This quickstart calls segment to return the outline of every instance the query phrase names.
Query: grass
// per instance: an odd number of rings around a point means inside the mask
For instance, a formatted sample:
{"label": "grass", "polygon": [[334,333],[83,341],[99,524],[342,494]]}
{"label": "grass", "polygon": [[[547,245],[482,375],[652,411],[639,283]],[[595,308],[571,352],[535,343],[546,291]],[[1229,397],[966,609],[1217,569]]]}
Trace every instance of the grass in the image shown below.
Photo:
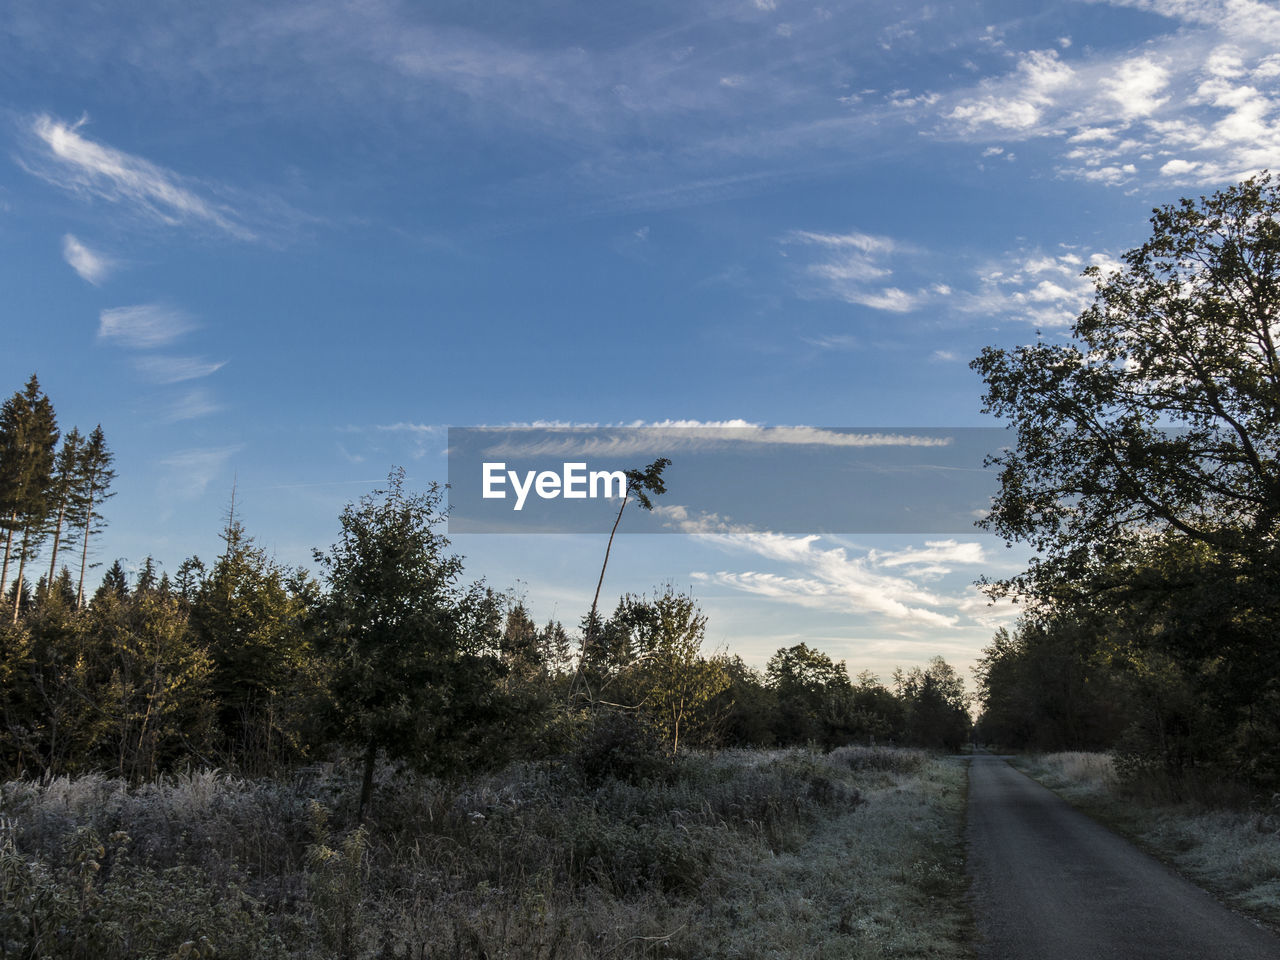
{"label": "grass", "polygon": [[684,757],[650,780],[632,783],[610,777],[589,786],[563,766],[520,763],[498,773],[449,783],[388,767],[379,770],[374,816],[364,829],[353,826],[354,773],[339,767],[315,768],[288,778],[253,781],[204,770],[136,788],[102,776],[0,784],[0,957],[135,958],[467,957],[860,958],[969,956],[970,922],[965,909],[962,834],[966,780],[963,764],[911,750],[847,747],[825,754],[802,750],[733,751]]}
{"label": "grass", "polygon": [[1121,832],[1235,908],[1280,930],[1280,796],[1266,805],[1248,804],[1232,793],[1215,796],[1208,789],[1196,790],[1195,799],[1174,803],[1157,800],[1151,790],[1131,788],[1118,778],[1110,755],[1091,753],[1060,753],[1025,757],[1014,761],[1015,765],[1077,806]]}

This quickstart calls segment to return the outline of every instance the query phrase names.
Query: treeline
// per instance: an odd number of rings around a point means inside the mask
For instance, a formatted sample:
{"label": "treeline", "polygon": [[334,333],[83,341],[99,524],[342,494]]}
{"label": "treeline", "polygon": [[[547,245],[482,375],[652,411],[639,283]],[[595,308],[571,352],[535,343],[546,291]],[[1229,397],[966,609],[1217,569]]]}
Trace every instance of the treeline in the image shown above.
{"label": "treeline", "polygon": [[[961,679],[943,660],[894,675],[890,688],[866,672],[851,680],[845,664],[803,644],[779,650],[760,672],[736,657],[704,651],[707,620],[694,598],[669,586],[650,596],[625,596],[607,619],[585,617],[576,632],[555,621],[537,626],[521,600],[463,580],[462,564],[442,534],[441,489],[410,493],[396,471],[386,485],[345,508],[338,543],[316,555],[318,575],[280,565],[253,541],[232,511],[222,531],[223,552],[208,564],[192,556],[170,574],[148,558],[134,578],[116,561],[87,600],[67,570],[31,589],[14,586],[19,615],[0,630],[0,774],[40,778],[102,769],[137,782],[174,769],[211,765],[252,775],[270,775],[299,764],[345,757],[364,765],[363,811],[379,758],[437,772],[478,769],[513,757],[564,756],[587,777],[639,774],[685,747],[891,742],[956,750],[968,735],[967,699]],[[31,520],[27,559],[48,523]],[[104,487],[99,486],[83,503],[101,503]],[[91,518],[91,506],[68,515]]]}
{"label": "treeline", "polygon": [[1114,749],[1127,781],[1175,798],[1235,790],[1266,797],[1280,791],[1280,326],[1280,188],[1266,174],[1205,198],[1156,209],[1149,241],[1125,255],[1123,268],[1109,275],[1091,267],[1098,293],[1066,343],[1040,342],[1013,350],[987,349],[973,364],[987,382],[986,407],[1017,428],[1017,444],[997,459],[1002,487],[987,524],[996,534],[1035,545],[1041,555],[1025,574],[991,586],[996,593],[1021,597],[1029,609],[1015,629],[998,633],[980,663],[981,737],[1018,749]]}

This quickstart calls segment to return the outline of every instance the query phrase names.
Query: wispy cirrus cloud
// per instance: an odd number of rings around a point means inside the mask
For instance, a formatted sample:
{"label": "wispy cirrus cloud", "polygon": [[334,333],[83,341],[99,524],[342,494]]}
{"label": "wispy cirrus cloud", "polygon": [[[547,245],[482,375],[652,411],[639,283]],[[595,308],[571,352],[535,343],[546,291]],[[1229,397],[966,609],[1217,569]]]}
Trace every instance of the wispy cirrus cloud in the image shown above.
{"label": "wispy cirrus cloud", "polygon": [[161,420],[165,423],[174,423],[188,421],[210,415],[223,409],[222,405],[216,402],[212,394],[202,389],[195,389],[187,392],[169,404]]}
{"label": "wispy cirrus cloud", "polygon": [[76,272],[81,278],[94,285],[100,284],[115,267],[115,262],[108,257],[85,246],[77,237],[69,233],[63,236],[62,246],[64,259]]}
{"label": "wispy cirrus cloud", "polygon": [[870,614],[903,629],[925,627],[950,629],[974,622],[973,590],[967,584],[959,594],[931,589],[922,585],[962,570],[990,565],[991,559],[980,542],[950,539],[925,541],[923,545],[891,550],[868,549],[857,555],[846,545],[823,547],[824,538],[817,535],[790,535],[759,531],[711,513],[692,510],[680,504],[655,505],[654,512],[665,526],[731,553],[751,555],[774,569],[694,571],[693,579],[780,602],[833,613]]}
{"label": "wispy cirrus cloud", "polygon": [[229,460],[242,449],[244,445],[231,445],[220,447],[194,448],[176,452],[159,460],[160,465],[167,468],[162,480],[162,489],[165,494],[176,499],[187,500],[197,499],[205,493],[213,480],[224,471]]}
{"label": "wispy cirrus cloud", "polygon": [[29,124],[32,146],[20,160],[30,173],[69,192],[119,205],[142,217],[170,225],[196,225],[214,228],[239,240],[255,240],[255,233],[245,225],[240,215],[229,207],[206,196],[195,182],[144,158],[93,140],[83,134],[84,120],[68,123],[47,114],[39,114]]}
{"label": "wispy cirrus cloud", "polygon": [[103,310],[100,315],[98,339],[137,349],[149,349],[168,345],[196,328],[194,320],[182,310],[160,304],[141,304]]}
{"label": "wispy cirrus cloud", "polygon": [[816,258],[802,266],[801,294],[830,297],[879,311],[902,313],[913,311],[937,296],[950,292],[945,286],[936,284],[919,286],[914,290],[906,290],[891,281],[896,269],[895,259],[919,252],[889,237],[853,232],[837,234],[795,229],[781,239],[785,249],[797,246],[817,250]]}
{"label": "wispy cirrus cloud", "polygon": [[164,355],[151,355],[135,358],[134,367],[145,377],[155,383],[165,385],[183,382],[208,376],[225,366],[226,361],[210,361],[200,357],[187,357]]}

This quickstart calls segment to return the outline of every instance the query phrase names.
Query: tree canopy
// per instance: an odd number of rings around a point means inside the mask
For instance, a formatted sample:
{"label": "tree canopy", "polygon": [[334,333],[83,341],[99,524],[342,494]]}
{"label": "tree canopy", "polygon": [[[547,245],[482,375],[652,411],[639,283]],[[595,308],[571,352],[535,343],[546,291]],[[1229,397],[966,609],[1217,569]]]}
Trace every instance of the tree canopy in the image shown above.
{"label": "tree canopy", "polygon": [[1002,487],[984,526],[1010,540],[1028,541],[1047,557],[1031,574],[1063,575],[1076,582],[1164,536],[1207,544],[1223,562],[1259,567],[1273,559],[1280,516],[1280,353],[1280,187],[1266,174],[1209,196],[1161,207],[1153,212],[1151,238],[1126,254],[1118,271],[1088,268],[1097,288],[1094,304],[1076,321],[1070,343],[1039,342],[1009,350],[990,346],[971,364],[986,380],[985,411],[1008,419],[1017,432],[1016,446],[996,457]]}

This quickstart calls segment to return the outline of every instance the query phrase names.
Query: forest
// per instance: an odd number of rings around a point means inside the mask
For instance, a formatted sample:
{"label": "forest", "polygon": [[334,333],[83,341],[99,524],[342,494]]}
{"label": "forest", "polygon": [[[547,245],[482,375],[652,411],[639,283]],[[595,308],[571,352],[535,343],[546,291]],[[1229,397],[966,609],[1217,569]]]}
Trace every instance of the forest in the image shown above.
{"label": "forest", "polygon": [[[649,596],[623,596],[608,617],[587,612],[576,635],[559,622],[534,624],[522,599],[464,579],[463,565],[441,532],[443,490],[409,491],[401,471],[342,513],[340,541],[315,555],[317,574],[283,567],[257,545],[231,507],[221,534],[223,552],[208,562],[189,556],[170,574],[149,557],[132,578],[116,560],[90,594],[82,588],[93,538],[105,526],[100,506],[111,495],[112,457],[100,427],[85,442],[74,428],[60,440],[53,405],[34,377],[5,403],[0,425],[6,538],[17,575],[9,584],[2,636],[0,768],[10,777],[38,778],[102,770],[136,783],[170,771],[205,766],[263,777],[319,760],[350,757],[361,762],[366,785],[379,758],[437,774],[497,766],[512,757],[563,757],[590,743],[606,766],[693,747],[886,742],[956,750],[969,734],[963,679],[942,659],[895,674],[889,687],[868,672],[851,679],[844,663],[804,644],[778,650],[761,672],[728,654],[703,651],[707,621],[693,596],[666,585]],[[367,785],[360,799],[361,816],[370,800]],[[76,553],[77,573],[64,563]],[[24,575],[38,567],[34,587]]]}

